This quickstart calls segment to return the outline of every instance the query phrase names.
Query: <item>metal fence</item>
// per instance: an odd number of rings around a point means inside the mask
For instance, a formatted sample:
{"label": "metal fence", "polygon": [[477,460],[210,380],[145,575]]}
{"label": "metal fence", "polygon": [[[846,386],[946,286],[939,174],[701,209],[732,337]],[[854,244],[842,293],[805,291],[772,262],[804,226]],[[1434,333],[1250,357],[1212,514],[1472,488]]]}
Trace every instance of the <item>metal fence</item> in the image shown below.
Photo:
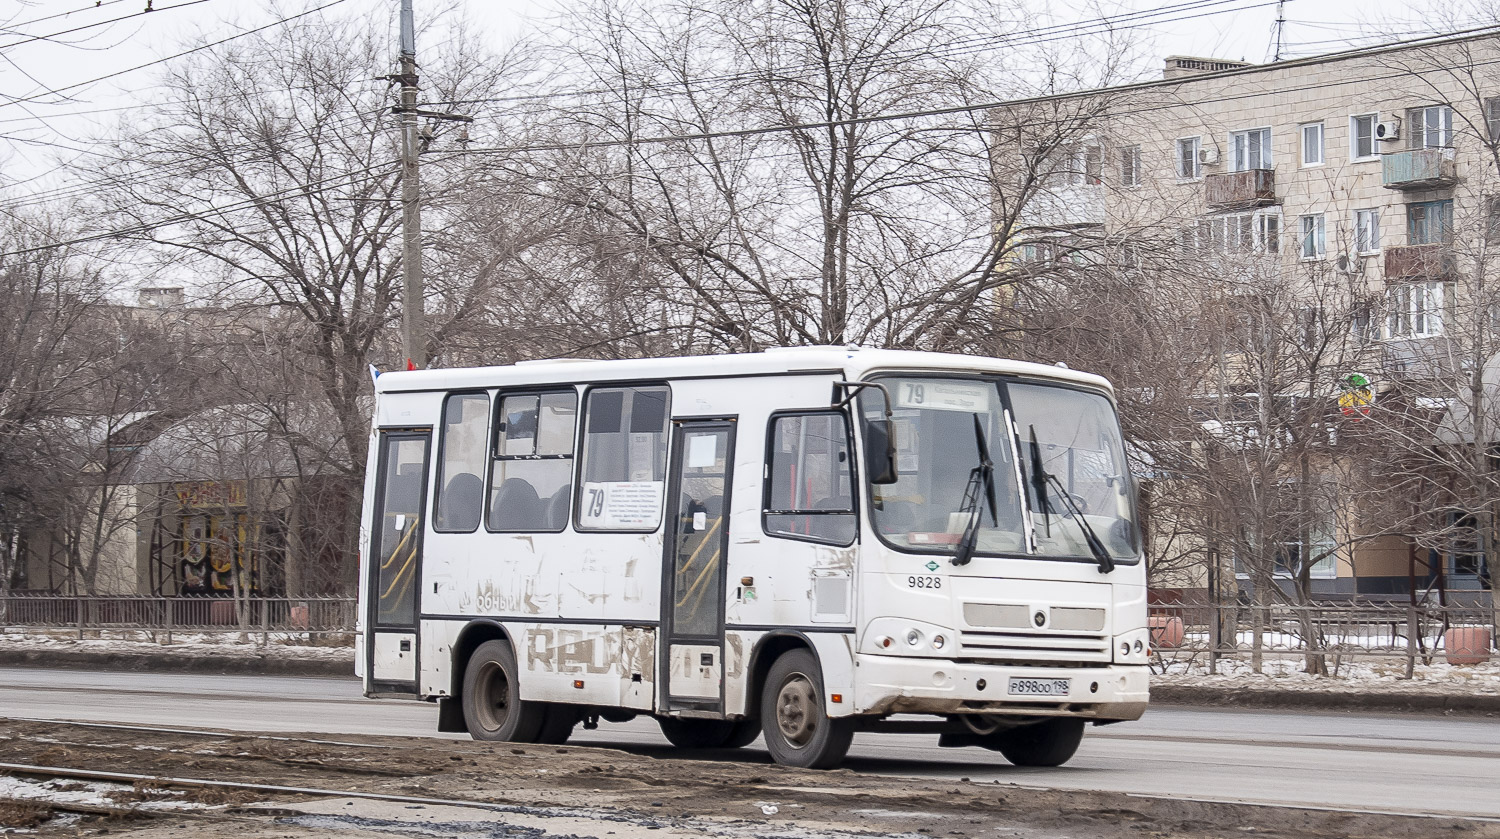
{"label": "metal fence", "polygon": [[0,626],[40,630],[74,630],[81,636],[90,631],[131,630],[162,635],[169,644],[174,633],[259,633],[263,642],[273,633],[298,634],[317,636],[354,632],[357,599],[350,597],[246,597],[82,596],[24,593],[0,594]]}
{"label": "metal fence", "polygon": [[1232,658],[1322,656],[1330,670],[1346,659],[1379,658],[1403,660],[1408,677],[1416,664],[1444,661],[1466,665],[1488,660],[1496,645],[1496,613],[1490,606],[1445,606],[1349,603],[1328,605],[1265,606],[1197,604],[1151,605],[1150,618],[1153,648],[1163,662],[1202,658],[1212,670],[1219,659]]}

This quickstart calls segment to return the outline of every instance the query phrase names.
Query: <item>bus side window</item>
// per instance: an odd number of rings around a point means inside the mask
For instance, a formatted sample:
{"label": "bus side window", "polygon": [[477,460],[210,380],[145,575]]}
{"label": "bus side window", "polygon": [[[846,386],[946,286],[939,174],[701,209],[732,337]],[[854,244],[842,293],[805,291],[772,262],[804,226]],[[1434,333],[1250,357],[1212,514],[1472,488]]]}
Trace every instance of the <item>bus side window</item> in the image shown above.
{"label": "bus side window", "polygon": [[487,526],[489,530],[503,532],[559,532],[565,528],[571,496],[571,483],[577,396],[573,391],[503,395],[498,408]]}
{"label": "bus side window", "polygon": [[654,531],[661,521],[666,479],[667,432],[670,392],[666,386],[594,387],[587,394],[581,468],[581,486],[575,513],[578,530]]}
{"label": "bus side window", "polygon": [[489,411],[489,396],[483,393],[449,395],[444,402],[441,449],[435,506],[434,529],[440,532],[472,532],[478,527],[484,498],[483,472]]}
{"label": "bus side window", "polygon": [[856,523],[848,428],[845,416],[837,411],[805,414],[779,415],[771,417],[767,455],[768,475],[763,500],[763,529],[769,535],[844,545],[850,545],[855,539]]}

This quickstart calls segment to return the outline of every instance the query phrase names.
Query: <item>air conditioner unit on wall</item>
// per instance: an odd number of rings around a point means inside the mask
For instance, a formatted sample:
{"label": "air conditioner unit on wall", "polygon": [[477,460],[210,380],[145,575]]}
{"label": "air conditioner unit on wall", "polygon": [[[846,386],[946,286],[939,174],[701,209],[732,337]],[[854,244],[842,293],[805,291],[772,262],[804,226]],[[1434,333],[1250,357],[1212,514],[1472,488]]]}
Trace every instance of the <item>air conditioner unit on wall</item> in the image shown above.
{"label": "air conditioner unit on wall", "polygon": [[1339,273],[1352,276],[1363,274],[1363,260],[1358,255],[1346,254],[1340,254],[1335,261],[1335,268]]}
{"label": "air conditioner unit on wall", "polygon": [[1219,154],[1217,148],[1207,147],[1198,149],[1198,163],[1201,165],[1216,165],[1219,161]]}
{"label": "air conditioner unit on wall", "polygon": [[1401,123],[1400,119],[1393,119],[1391,120],[1377,123],[1374,130],[1375,139],[1383,141],[1393,141],[1399,138]]}

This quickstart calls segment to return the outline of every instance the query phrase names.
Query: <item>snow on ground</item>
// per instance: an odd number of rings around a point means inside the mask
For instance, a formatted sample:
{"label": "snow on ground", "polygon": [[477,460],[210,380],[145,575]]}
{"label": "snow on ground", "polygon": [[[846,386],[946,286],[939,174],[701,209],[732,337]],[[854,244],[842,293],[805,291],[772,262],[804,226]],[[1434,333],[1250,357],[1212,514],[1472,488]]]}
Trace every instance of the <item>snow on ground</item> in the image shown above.
{"label": "snow on ground", "polygon": [[260,633],[251,633],[244,641],[238,632],[208,633],[173,632],[172,644],[166,644],[164,634],[131,630],[109,631],[86,630],[84,639],[79,639],[76,630],[28,630],[0,627],[0,650],[71,651],[150,656],[195,657],[233,657],[251,659],[279,658],[336,662],[348,662],[352,672],[353,653],[352,636],[310,636],[305,633],[270,633],[264,643]]}
{"label": "snow on ground", "polygon": [[1415,694],[1474,695],[1500,695],[1500,662],[1492,658],[1487,664],[1460,666],[1447,664],[1440,653],[1425,659],[1418,657],[1411,679],[1405,678],[1406,660],[1400,656],[1326,655],[1324,659],[1329,675],[1315,675],[1304,672],[1305,658],[1300,654],[1266,654],[1260,675],[1253,671],[1249,653],[1241,653],[1237,658],[1219,660],[1215,673],[1209,673],[1209,657],[1205,652],[1161,651],[1153,663],[1152,684],[1215,687],[1230,689],[1273,689],[1330,692],[1369,692]]}

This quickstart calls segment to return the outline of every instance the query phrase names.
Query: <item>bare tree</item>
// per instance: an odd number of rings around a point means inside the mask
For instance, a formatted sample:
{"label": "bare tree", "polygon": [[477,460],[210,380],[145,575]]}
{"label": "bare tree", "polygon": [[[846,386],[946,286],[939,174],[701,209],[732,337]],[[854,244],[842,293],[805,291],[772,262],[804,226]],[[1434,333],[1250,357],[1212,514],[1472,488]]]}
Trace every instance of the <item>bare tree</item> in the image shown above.
{"label": "bare tree", "polygon": [[[1022,88],[1018,80],[1003,87],[1000,40],[981,37],[978,8],[957,1],[808,3],[797,0],[691,0],[640,9],[603,1],[577,19],[554,63],[581,69],[567,79],[583,92],[556,98],[538,130],[495,152],[494,166],[516,176],[502,181],[554,208],[559,261],[530,266],[542,274],[569,271],[576,280],[559,298],[608,318],[608,327],[578,343],[586,349],[612,337],[628,346],[653,332],[652,347],[680,351],[752,350],[771,345],[844,342],[944,349],[973,348],[992,311],[995,290],[1014,281],[1008,234],[1039,179],[1015,176],[986,104]],[[997,222],[993,190],[1000,177],[1008,195]],[[1034,146],[1026,154],[1033,168],[1049,149]],[[1060,129],[1075,133],[1086,116]]]}

